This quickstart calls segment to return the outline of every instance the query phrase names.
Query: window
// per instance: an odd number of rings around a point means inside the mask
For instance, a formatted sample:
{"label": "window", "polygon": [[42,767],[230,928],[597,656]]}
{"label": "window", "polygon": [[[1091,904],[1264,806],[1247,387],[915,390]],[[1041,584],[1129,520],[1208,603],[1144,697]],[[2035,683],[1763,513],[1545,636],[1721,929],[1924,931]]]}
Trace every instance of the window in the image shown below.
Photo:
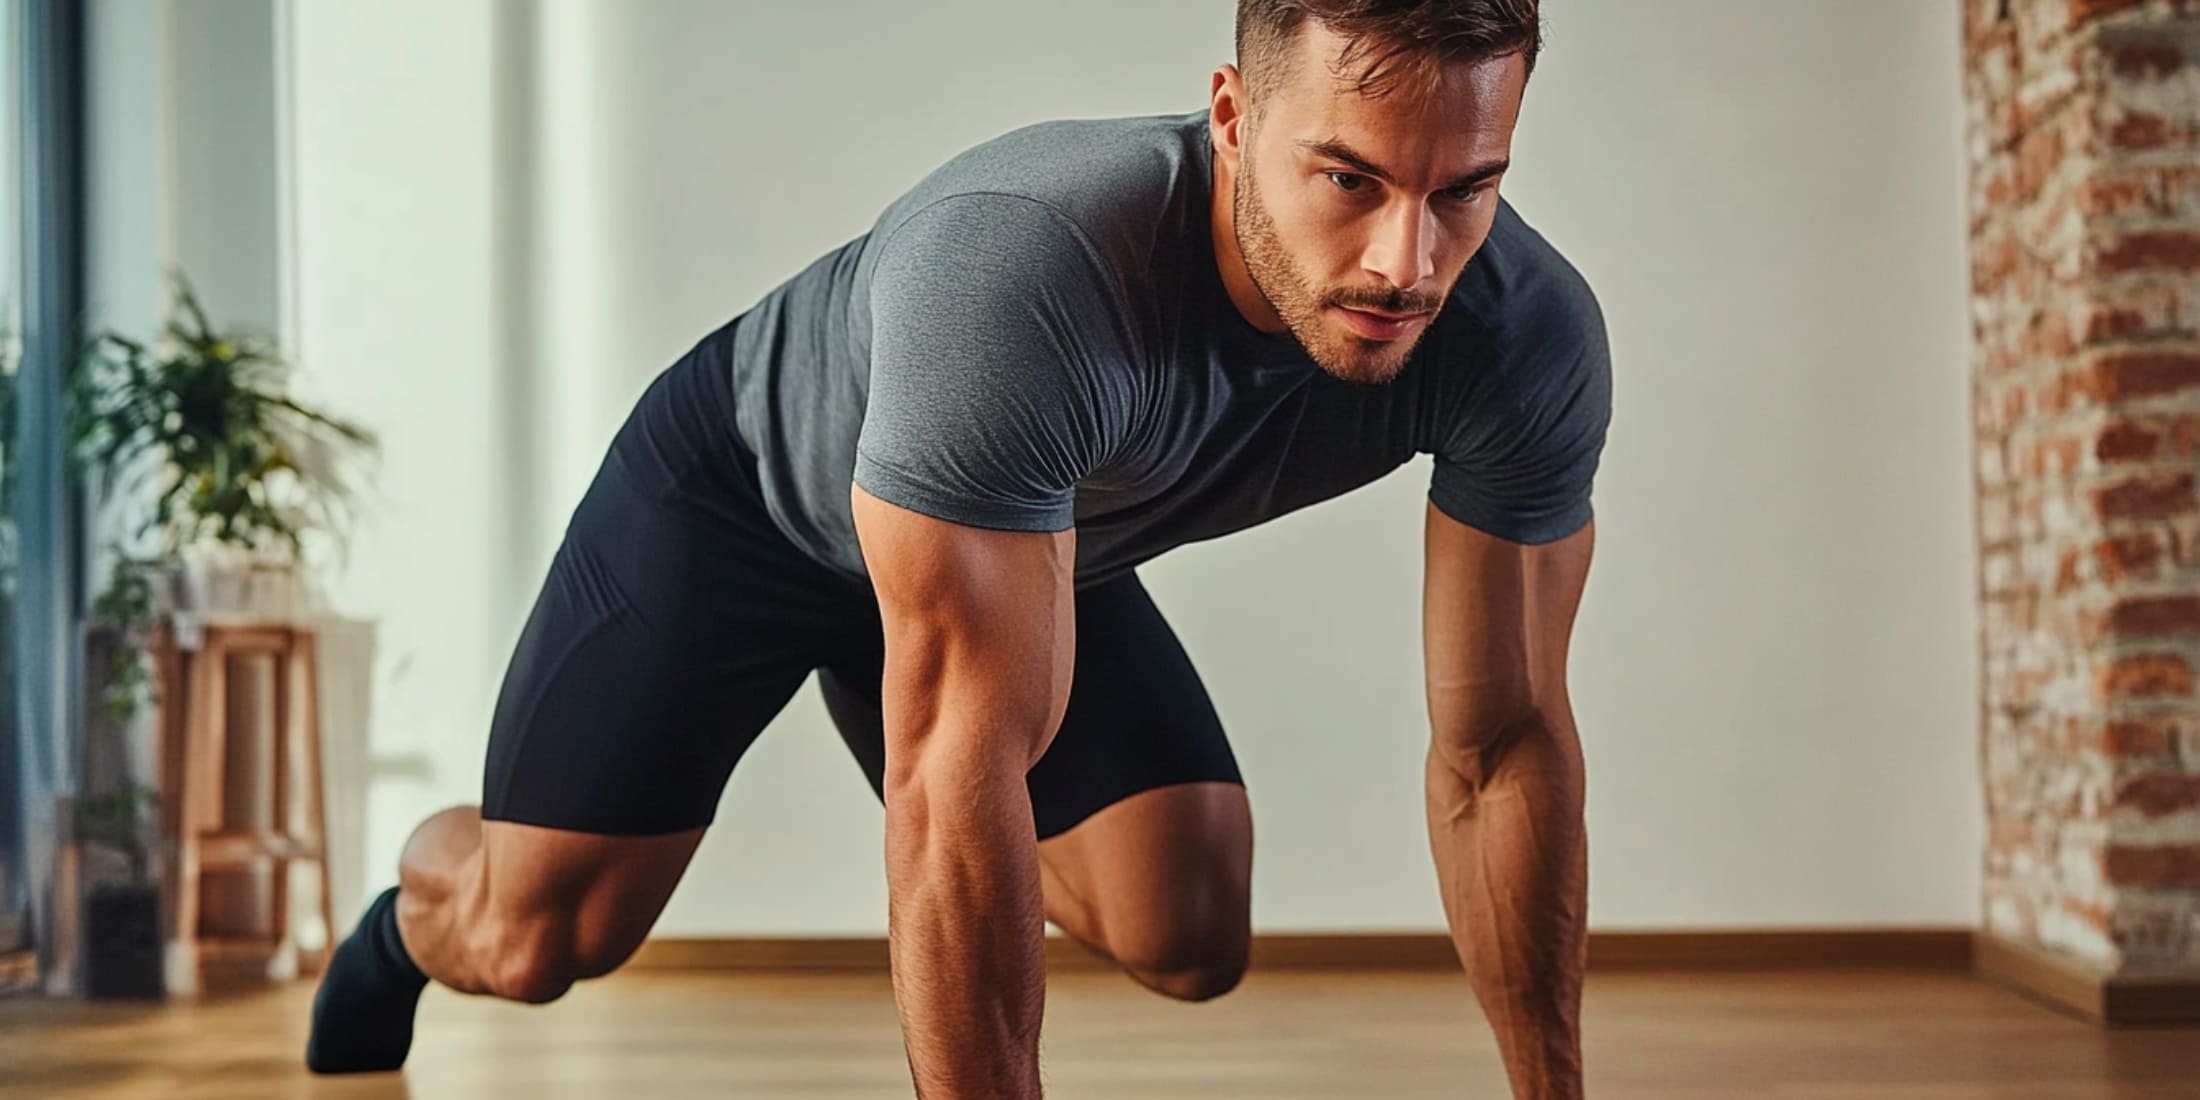
{"label": "window", "polygon": [[0,512],[0,737],[0,989],[51,983],[52,937],[41,932],[54,923],[57,798],[73,783],[75,733],[79,546],[72,494],[64,482],[63,375],[75,345],[81,293],[79,254],[82,0],[0,0],[0,223],[0,395],[0,484],[6,498]]}
{"label": "window", "polygon": [[18,237],[22,216],[18,110],[21,75],[17,0],[0,0],[0,703],[0,788],[0,991],[28,984],[35,975],[30,959],[29,895],[25,848],[28,800],[18,734],[17,649],[15,634],[19,546],[16,510],[18,461],[17,386],[21,324],[20,300],[21,256]]}

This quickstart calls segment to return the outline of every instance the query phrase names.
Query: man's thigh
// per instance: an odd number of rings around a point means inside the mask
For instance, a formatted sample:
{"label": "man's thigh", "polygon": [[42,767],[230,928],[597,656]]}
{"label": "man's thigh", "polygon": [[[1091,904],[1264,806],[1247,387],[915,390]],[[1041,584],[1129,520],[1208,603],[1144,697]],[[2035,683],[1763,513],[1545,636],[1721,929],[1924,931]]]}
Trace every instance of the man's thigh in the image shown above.
{"label": "man's thigh", "polygon": [[[1062,724],[1046,753],[1026,776],[1039,840],[1060,838],[1110,807],[1147,792],[1188,785],[1217,784],[1242,788],[1242,778],[1215,709],[1188,655],[1134,573],[1076,594],[1076,666]],[[885,745],[881,696],[882,646],[874,645],[827,661],[819,671],[820,688],[829,713],[876,794],[883,796]]]}
{"label": "man's thigh", "polygon": [[757,483],[754,457],[734,438],[718,363],[698,351],[663,373],[638,401],[574,512],[507,667],[492,718],[482,797],[482,819],[605,836],[669,835],[708,826],[733,767],[829,651],[851,612],[865,607],[863,592],[802,555],[773,525]]}

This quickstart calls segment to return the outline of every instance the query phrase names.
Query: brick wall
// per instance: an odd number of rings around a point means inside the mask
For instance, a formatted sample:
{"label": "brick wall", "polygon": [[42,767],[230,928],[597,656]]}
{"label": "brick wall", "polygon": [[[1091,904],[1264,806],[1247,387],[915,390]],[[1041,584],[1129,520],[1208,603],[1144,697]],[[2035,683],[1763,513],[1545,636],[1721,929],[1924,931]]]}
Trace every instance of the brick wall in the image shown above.
{"label": "brick wall", "polygon": [[1983,776],[1988,810],[1984,924],[1997,937],[2120,973],[2200,970],[2200,494],[2200,0],[1963,0],[1972,272],[1973,378],[1983,640]]}

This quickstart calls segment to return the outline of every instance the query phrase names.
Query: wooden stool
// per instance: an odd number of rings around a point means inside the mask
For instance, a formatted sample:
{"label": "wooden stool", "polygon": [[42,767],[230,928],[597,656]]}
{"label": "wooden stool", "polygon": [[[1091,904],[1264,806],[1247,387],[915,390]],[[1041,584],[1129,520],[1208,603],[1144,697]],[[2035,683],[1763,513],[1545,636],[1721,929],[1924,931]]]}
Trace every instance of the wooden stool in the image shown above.
{"label": "wooden stool", "polygon": [[[317,863],[324,942],[310,960],[300,954],[301,970],[323,968],[336,936],[326,855],[327,822],[318,709],[315,635],[311,628],[293,623],[214,619],[180,614],[157,629],[155,644],[159,696],[162,823],[172,861],[164,903],[170,992],[201,992],[209,962],[266,966],[291,943],[290,868],[300,860]],[[271,828],[230,827],[224,813],[225,766],[231,749],[228,715],[230,658],[264,656],[274,662]],[[201,936],[201,879],[204,871],[253,868],[272,864],[271,935],[263,939]],[[296,740],[302,735],[306,810],[300,823],[292,812]]]}

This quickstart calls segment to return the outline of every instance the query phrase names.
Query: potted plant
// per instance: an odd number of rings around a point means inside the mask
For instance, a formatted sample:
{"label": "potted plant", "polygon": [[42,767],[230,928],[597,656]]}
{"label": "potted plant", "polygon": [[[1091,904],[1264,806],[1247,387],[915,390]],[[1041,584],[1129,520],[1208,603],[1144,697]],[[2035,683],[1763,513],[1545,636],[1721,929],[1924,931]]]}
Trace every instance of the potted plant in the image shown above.
{"label": "potted plant", "polygon": [[101,785],[78,802],[70,819],[84,851],[112,853],[104,879],[88,870],[84,928],[85,987],[92,996],[160,993],[159,894],[151,856],[176,838],[158,835],[157,791],[132,778],[153,702],[150,645],[161,616],[183,612],[283,619],[295,615],[305,532],[339,533],[350,496],[346,460],[375,447],[368,431],[302,404],[287,394],[291,368],[269,341],[251,333],[216,330],[187,283],[177,278],[172,312],[155,344],[107,331],[90,337],[70,379],[74,456],[101,498],[100,514],[113,535],[108,581],[93,607],[85,644],[98,705],[88,708],[86,775]]}
{"label": "potted plant", "polygon": [[92,608],[88,633],[89,676],[98,704],[86,711],[85,791],[72,803],[72,837],[87,873],[82,914],[84,992],[91,997],[160,997],[166,992],[162,966],[161,897],[153,857],[158,841],[158,790],[136,780],[133,747],[144,742],[147,718],[154,700],[148,653],[155,616],[150,583],[143,565],[117,553],[105,588]]}
{"label": "potted plant", "polygon": [[[0,624],[13,624],[18,568],[17,534],[15,529],[17,472],[20,460],[16,441],[16,351],[13,331],[0,325]],[[7,992],[16,980],[14,961],[20,959],[29,946],[25,934],[30,925],[27,913],[0,905],[0,992]],[[14,682],[15,641],[12,625],[0,625],[0,690]],[[14,752],[16,743],[14,727],[17,717],[12,706],[0,707],[0,752]],[[21,869],[0,865],[0,887],[13,896],[14,876],[22,874]],[[0,813],[20,813],[12,804],[0,799]]]}
{"label": "potted plant", "polygon": [[268,341],[252,333],[215,331],[188,284],[178,278],[175,308],[156,347],[110,331],[93,336],[72,378],[77,452],[105,498],[125,508],[141,508],[136,535],[152,540],[156,557],[182,582],[156,594],[182,610],[286,617],[293,610],[303,531],[339,529],[350,496],[346,460],[375,446],[367,430],[301,404],[287,395],[290,367]]}

